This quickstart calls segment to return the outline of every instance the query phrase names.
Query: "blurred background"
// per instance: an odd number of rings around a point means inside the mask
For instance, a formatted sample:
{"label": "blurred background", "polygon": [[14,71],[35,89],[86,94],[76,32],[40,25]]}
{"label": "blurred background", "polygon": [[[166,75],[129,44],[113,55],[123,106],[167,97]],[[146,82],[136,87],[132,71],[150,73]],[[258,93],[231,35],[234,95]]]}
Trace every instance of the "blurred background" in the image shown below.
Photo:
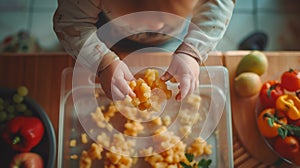
{"label": "blurred background", "polygon": [[[299,42],[300,36],[300,0],[237,0],[236,5],[232,19],[225,35],[217,47],[217,50],[222,51],[245,49],[245,45],[251,48],[252,44],[250,43],[257,43],[257,39],[263,50],[275,51],[284,50],[300,50],[300,46]],[[38,44],[39,48],[38,49],[34,47],[26,50],[30,52],[50,52],[63,51],[53,31],[52,17],[57,6],[57,0],[0,0],[0,40],[2,43],[9,40],[20,32],[24,32],[20,34],[31,40],[32,45]]]}

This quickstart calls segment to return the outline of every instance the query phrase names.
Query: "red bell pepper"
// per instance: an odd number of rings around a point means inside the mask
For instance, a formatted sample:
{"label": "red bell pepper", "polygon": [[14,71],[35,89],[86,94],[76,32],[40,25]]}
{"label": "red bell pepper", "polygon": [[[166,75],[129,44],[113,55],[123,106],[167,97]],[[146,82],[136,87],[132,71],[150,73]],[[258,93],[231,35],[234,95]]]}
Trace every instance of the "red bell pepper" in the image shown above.
{"label": "red bell pepper", "polygon": [[276,99],[280,96],[284,94],[284,90],[279,81],[274,80],[270,80],[270,81],[265,82],[262,86],[260,91],[259,98],[262,105],[262,106],[267,108],[270,107],[275,107]]}
{"label": "red bell pepper", "polygon": [[34,147],[39,144],[43,136],[44,132],[44,126],[42,122],[39,118],[35,117],[18,116],[8,121],[5,127],[4,131],[2,135],[3,139],[16,151],[24,152],[28,152]]}

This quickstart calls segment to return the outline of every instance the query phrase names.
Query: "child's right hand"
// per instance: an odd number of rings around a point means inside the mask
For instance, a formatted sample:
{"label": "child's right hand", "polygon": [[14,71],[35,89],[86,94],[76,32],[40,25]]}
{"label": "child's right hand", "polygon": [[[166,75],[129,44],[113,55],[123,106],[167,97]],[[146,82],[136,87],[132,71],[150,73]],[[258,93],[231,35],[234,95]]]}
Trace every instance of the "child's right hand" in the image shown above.
{"label": "child's right hand", "polygon": [[117,60],[112,63],[106,68],[98,74],[99,76],[101,85],[107,97],[114,100],[122,100],[128,95],[131,97],[135,97],[135,94],[128,84],[128,81],[134,80],[134,76],[131,73],[127,66],[124,62],[120,60]]}

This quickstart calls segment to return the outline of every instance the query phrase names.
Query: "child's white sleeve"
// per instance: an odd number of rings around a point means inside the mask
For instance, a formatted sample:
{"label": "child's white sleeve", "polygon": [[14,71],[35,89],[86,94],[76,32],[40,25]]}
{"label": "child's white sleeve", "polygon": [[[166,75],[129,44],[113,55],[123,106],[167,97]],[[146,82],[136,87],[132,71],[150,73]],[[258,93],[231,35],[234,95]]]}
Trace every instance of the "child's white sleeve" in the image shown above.
{"label": "child's white sleeve", "polygon": [[176,51],[177,52],[185,53],[199,59],[202,63],[207,59],[207,55],[210,51],[214,49],[218,43],[222,38],[225,32],[231,18],[235,4],[235,0],[208,0],[205,2],[201,1],[195,6],[195,11],[192,17],[192,23],[190,24],[188,33],[184,39],[184,43],[182,43]]}
{"label": "child's white sleeve", "polygon": [[[98,63],[101,61],[104,55],[110,52],[106,45],[97,37],[97,29],[95,25],[98,19],[98,15],[101,11],[100,4],[101,1],[78,0],[60,0],[57,9],[53,18],[54,30],[59,40],[67,53],[74,57],[78,61],[85,66],[91,69],[97,68]],[[95,3],[98,2],[98,4]]]}

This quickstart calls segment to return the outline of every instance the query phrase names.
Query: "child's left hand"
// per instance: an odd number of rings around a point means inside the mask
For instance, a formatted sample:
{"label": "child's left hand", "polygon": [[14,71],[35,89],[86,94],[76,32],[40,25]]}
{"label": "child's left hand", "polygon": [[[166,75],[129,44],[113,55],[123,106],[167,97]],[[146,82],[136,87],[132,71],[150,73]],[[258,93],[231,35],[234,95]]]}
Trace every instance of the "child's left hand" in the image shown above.
{"label": "child's left hand", "polygon": [[192,57],[188,55],[181,53],[175,53],[173,56],[171,63],[167,71],[163,74],[161,78],[163,81],[167,81],[171,79],[173,76],[179,83],[179,89],[180,89],[179,93],[175,97],[177,101],[184,99],[187,95],[192,93],[197,87],[199,83],[199,70],[200,68],[198,62]]}

